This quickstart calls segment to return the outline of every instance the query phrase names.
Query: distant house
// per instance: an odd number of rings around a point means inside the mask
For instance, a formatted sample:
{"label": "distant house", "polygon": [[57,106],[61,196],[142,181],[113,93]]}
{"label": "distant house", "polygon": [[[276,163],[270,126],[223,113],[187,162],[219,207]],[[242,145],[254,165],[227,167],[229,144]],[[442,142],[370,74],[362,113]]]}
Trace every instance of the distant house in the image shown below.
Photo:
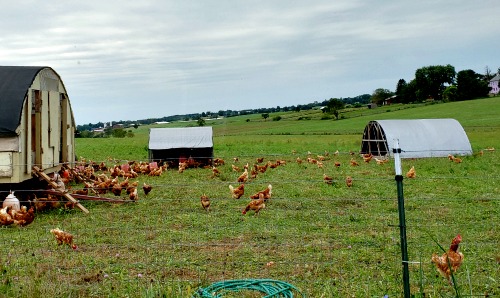
{"label": "distant house", "polygon": [[500,82],[500,74],[497,74],[495,77],[490,80],[488,85],[491,89],[489,93],[495,95],[497,95],[500,91],[499,80]]}
{"label": "distant house", "polygon": [[375,103],[368,103],[367,106],[368,109],[372,109],[377,107],[377,104]]}
{"label": "distant house", "polygon": [[399,96],[395,95],[392,95],[394,96],[389,97],[385,99],[384,98],[383,105],[389,105],[393,103],[397,98]]}

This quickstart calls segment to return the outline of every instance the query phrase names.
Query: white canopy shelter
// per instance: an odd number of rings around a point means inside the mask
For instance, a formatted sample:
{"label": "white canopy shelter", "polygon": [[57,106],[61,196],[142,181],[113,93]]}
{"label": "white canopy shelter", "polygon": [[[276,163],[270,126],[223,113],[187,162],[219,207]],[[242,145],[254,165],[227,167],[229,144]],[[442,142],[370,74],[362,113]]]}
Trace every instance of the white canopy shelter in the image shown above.
{"label": "white canopy shelter", "polygon": [[378,156],[393,155],[394,140],[398,139],[400,147],[402,151],[401,158],[445,157],[450,154],[455,155],[472,155],[472,149],[466,133],[458,121],[454,119],[413,119],[411,120],[382,120],[370,121],[365,128],[362,141],[361,150],[362,154],[370,153]]}
{"label": "white canopy shelter", "polygon": [[149,140],[149,159],[163,161],[175,164],[188,158],[193,158],[197,163],[210,164],[213,156],[213,134],[212,127],[188,127],[184,128],[154,128],[150,129]]}

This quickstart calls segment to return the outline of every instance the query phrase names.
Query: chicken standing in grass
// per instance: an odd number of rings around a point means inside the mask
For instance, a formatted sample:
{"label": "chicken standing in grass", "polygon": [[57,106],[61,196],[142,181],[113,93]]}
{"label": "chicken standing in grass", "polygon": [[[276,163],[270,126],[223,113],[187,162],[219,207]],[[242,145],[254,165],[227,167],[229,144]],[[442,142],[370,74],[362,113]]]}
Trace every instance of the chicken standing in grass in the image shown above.
{"label": "chicken standing in grass", "polygon": [[78,247],[77,245],[73,243],[73,235],[67,232],[63,231],[58,228],[54,228],[56,229],[51,229],[50,231],[55,237],[58,245],[66,244],[69,245],[72,249],[76,250]]}
{"label": "chicken standing in grass", "polygon": [[364,162],[368,163],[372,160],[373,156],[371,153],[367,153],[369,154],[363,154],[362,157],[364,161]]}
{"label": "chicken standing in grass", "polygon": [[143,190],[145,195],[147,195],[151,192],[152,188],[152,186],[144,182],[143,185]]}
{"label": "chicken standing in grass", "polygon": [[271,198],[272,192],[272,186],[270,183],[267,188],[265,190],[257,192],[256,194],[250,196],[251,199],[259,199],[261,194],[262,194],[265,201],[269,200]]}
{"label": "chicken standing in grass", "polygon": [[416,172],[414,167],[413,165],[407,173],[406,172],[406,177],[409,178],[415,178],[416,176]]}
{"label": "chicken standing in grass", "polygon": [[324,182],[328,184],[329,185],[331,185],[333,182],[333,178],[324,173],[323,176],[323,178]]}
{"label": "chicken standing in grass", "polygon": [[451,274],[456,272],[461,265],[463,261],[464,257],[463,253],[458,251],[459,243],[463,240],[459,233],[452,241],[449,250],[440,256],[436,252],[432,256],[432,261],[436,266],[439,273],[448,280],[448,281],[452,286]]}
{"label": "chicken standing in grass", "polygon": [[241,183],[245,183],[247,181],[248,177],[248,171],[246,168],[243,173],[238,177],[237,181]]}
{"label": "chicken standing in grass", "polygon": [[18,211],[13,211],[12,217],[14,221],[14,225],[15,224],[19,226],[26,226],[33,222],[35,217],[35,212],[34,206],[31,206],[28,210],[26,206],[22,206],[20,210]]}
{"label": "chicken standing in grass", "polygon": [[210,201],[209,197],[204,194],[200,197],[201,204],[204,209],[208,212],[210,207]]}
{"label": "chicken standing in grass", "polygon": [[212,177],[216,177],[220,176],[220,172],[214,165],[212,168]]}
{"label": "chicken standing in grass", "polygon": [[137,201],[139,200],[137,188],[136,187],[132,187],[132,189],[130,191],[129,195],[129,199],[133,201]]}
{"label": "chicken standing in grass", "polygon": [[14,221],[11,215],[12,211],[12,206],[8,206],[4,208],[1,208],[0,211],[0,225],[6,225],[4,226],[10,225],[14,223]]}
{"label": "chicken standing in grass", "polygon": [[241,198],[242,195],[243,197],[244,191],[244,184],[242,184],[237,187],[236,188],[231,185],[229,185],[230,193],[231,191],[232,198],[237,199]]}
{"label": "chicken standing in grass", "polygon": [[346,179],[346,183],[347,187],[350,187],[348,188],[352,187],[353,183],[353,180],[351,176],[347,176]]}
{"label": "chicken standing in grass", "polygon": [[253,210],[255,211],[254,216],[257,216],[260,211],[265,208],[265,202],[264,195],[263,193],[259,193],[259,198],[255,200],[253,200],[247,205],[245,209],[242,210],[242,214],[245,215],[248,211]]}

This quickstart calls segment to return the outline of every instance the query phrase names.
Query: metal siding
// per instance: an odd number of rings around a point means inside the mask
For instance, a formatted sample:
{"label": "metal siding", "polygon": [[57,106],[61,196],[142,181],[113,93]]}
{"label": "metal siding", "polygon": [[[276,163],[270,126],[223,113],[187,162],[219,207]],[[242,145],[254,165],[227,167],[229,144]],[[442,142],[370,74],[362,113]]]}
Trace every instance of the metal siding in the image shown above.
{"label": "metal siding", "polygon": [[12,156],[12,152],[0,152],[0,177],[10,177],[13,175]]}
{"label": "metal siding", "polygon": [[150,129],[149,140],[149,150],[157,150],[179,148],[209,148],[213,147],[213,136],[212,127],[194,127],[190,128],[154,128]]}

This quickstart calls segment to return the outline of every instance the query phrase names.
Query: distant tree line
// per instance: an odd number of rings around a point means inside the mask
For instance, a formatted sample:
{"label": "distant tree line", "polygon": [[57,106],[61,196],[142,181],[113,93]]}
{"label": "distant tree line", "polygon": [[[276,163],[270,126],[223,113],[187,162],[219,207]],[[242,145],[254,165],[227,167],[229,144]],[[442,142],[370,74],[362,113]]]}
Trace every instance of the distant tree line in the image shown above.
{"label": "distant tree line", "polygon": [[407,82],[403,78],[397,82],[395,92],[385,89],[380,88],[375,90],[372,95],[371,99],[372,103],[381,104],[389,97],[392,103],[405,103],[420,102],[429,99],[447,101],[458,101],[469,100],[482,97],[486,97],[490,91],[489,82],[494,76],[487,66],[484,76],[469,69],[460,71],[457,73],[452,65],[436,65],[423,67],[416,70],[415,74],[415,78]]}
{"label": "distant tree line", "polygon": [[[104,138],[105,137],[113,136],[113,129],[110,128],[115,124],[119,123],[125,128],[135,127],[136,128],[140,125],[147,125],[159,122],[166,122],[185,121],[196,120],[199,126],[205,125],[205,121],[199,120],[202,119],[224,117],[230,117],[254,114],[266,114],[278,112],[299,111],[310,110],[316,107],[320,107],[327,106],[331,99],[327,99],[320,102],[316,101],[308,104],[296,105],[280,107],[280,106],[268,108],[249,109],[241,110],[220,110],[216,112],[207,111],[207,112],[167,116],[159,118],[151,118],[139,120],[127,121],[113,121],[106,124],[102,122],[85,124],[77,126],[78,137],[96,137],[97,134],[84,133],[87,131],[92,132],[94,129],[103,128],[108,125],[107,132],[105,128]],[[360,96],[337,99],[348,105],[363,105],[370,102],[371,94],[364,94]]]}

